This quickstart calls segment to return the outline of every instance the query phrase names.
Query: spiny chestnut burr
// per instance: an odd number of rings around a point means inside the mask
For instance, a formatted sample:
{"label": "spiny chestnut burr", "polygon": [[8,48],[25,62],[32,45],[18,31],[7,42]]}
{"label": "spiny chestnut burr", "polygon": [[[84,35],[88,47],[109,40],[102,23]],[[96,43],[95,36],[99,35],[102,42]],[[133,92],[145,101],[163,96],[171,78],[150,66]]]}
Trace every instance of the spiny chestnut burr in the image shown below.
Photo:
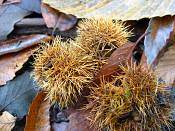
{"label": "spiny chestnut burr", "polygon": [[128,41],[128,39],[132,34],[122,22],[111,20],[113,19],[101,18],[93,18],[89,19],[81,20],[83,21],[79,23],[78,34],[77,40],[79,44],[83,47],[88,54],[94,54],[97,59],[106,59],[106,57],[109,57],[113,50],[114,50],[118,47],[122,46],[124,44]]}
{"label": "spiny chestnut burr", "polygon": [[90,55],[86,55],[81,52],[82,49],[75,44],[74,41],[68,40],[70,41],[63,42],[58,36],[51,44],[47,43],[41,46],[41,47],[37,52],[35,56],[34,69],[34,77],[36,81],[40,86],[43,90],[47,92],[47,95],[51,101],[52,102],[58,102],[62,108],[67,107],[77,101],[78,98],[81,94],[81,90],[91,82],[98,69],[98,61],[93,60],[93,57]]}
{"label": "spiny chestnut burr", "polygon": [[167,103],[163,106],[159,103],[158,98],[159,95],[165,95],[169,93],[164,90],[164,84],[160,83],[152,72],[148,70],[144,70],[141,66],[137,66],[133,64],[134,65],[120,66],[121,73],[113,77],[113,81],[109,82],[102,80],[100,85],[91,87],[91,91],[88,97],[88,103],[85,107],[89,112],[89,117],[88,117],[91,122],[91,124],[99,130],[104,129],[108,129],[112,131],[123,131],[127,130],[131,131],[140,130],[144,131],[149,130],[161,130],[162,126],[164,125],[170,128],[170,124],[168,118],[169,107],[169,103]]}

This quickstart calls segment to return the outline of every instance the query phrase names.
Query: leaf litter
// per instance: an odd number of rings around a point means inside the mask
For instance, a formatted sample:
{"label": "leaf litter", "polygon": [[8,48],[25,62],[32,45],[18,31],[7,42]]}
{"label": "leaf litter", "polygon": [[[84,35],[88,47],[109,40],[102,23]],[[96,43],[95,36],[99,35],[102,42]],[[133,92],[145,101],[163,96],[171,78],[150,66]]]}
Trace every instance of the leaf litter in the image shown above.
{"label": "leaf litter", "polygon": [[[28,36],[14,36],[16,39],[9,40],[8,35],[13,36],[14,32],[18,31],[18,27],[15,26],[16,22],[21,21],[25,16],[29,17],[28,20],[38,16],[46,23],[39,28],[52,28],[52,34],[59,33],[64,33],[71,36],[72,35],[66,32],[73,28],[81,28],[76,24],[83,20],[77,18],[87,18],[100,16],[105,17],[109,17],[121,20],[138,20],[144,18],[150,18],[148,27],[144,37],[144,42],[140,41],[137,44],[136,40],[139,38],[132,35],[133,40],[116,49],[111,55],[95,77],[93,82],[88,85],[99,84],[101,78],[107,77],[109,81],[115,73],[119,73],[118,67],[127,63],[135,62],[134,59],[137,59],[137,64],[140,64],[144,66],[147,71],[149,67],[156,73],[161,82],[165,82],[168,91],[173,86],[175,81],[174,64],[174,41],[175,26],[174,11],[175,0],[167,1],[147,1],[145,0],[141,2],[135,1],[128,5],[132,1],[123,1],[119,2],[114,0],[107,1],[103,0],[99,2],[98,0],[90,1],[81,1],[83,2],[68,0],[64,1],[46,0],[42,2],[39,0],[20,0],[11,0],[5,1],[1,0],[0,3],[0,39],[5,41],[0,42],[0,92],[0,111],[3,115],[0,115],[0,130],[3,125],[3,130],[13,130],[13,127],[17,125],[15,120],[27,117],[25,126],[25,130],[37,130],[41,129],[46,130],[55,130],[70,131],[85,130],[89,131],[94,129],[86,119],[89,112],[85,112],[78,110],[83,108],[83,104],[87,103],[85,96],[89,95],[90,91],[86,90],[81,94],[85,95],[77,100],[79,101],[73,106],[61,110],[57,102],[59,110],[57,108],[53,110],[51,104],[56,105],[56,104],[50,102],[46,96],[47,90],[46,92],[40,91],[38,94],[38,86],[34,81],[31,75],[32,71],[30,62],[34,63],[33,60],[35,49],[43,40],[49,42],[53,37],[48,37],[47,33],[35,35],[31,34]],[[140,52],[137,46],[145,46],[141,51],[143,57],[135,57],[135,53]],[[27,24],[24,21],[23,26],[36,29],[35,23]],[[142,33],[145,28],[136,24],[133,28],[139,28],[138,33]],[[1,120],[5,121],[7,120],[11,122],[5,125],[1,124]],[[76,29],[74,32],[79,33]],[[63,37],[63,41],[67,40]],[[161,96],[160,99],[164,99]]]}

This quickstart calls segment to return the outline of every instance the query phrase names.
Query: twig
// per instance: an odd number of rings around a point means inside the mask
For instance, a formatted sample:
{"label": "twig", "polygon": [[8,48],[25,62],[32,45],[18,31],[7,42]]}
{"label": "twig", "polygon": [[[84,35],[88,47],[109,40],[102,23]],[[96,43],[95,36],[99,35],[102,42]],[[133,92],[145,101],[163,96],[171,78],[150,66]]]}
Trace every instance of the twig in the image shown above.
{"label": "twig", "polygon": [[136,45],[147,35],[151,32],[144,32],[138,39],[135,43],[136,43]]}

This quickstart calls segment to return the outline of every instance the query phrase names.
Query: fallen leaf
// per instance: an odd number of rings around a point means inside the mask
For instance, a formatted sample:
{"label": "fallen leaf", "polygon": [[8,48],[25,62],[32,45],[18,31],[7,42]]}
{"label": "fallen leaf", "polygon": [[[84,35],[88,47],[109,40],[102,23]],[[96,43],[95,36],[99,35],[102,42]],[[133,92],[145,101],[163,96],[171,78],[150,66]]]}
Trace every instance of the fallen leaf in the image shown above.
{"label": "fallen leaf", "polygon": [[38,13],[40,13],[40,2],[42,1],[38,0],[21,0],[21,2],[19,3],[2,5],[0,8],[0,25],[1,29],[0,30],[0,40],[6,39],[7,35],[13,30],[14,26],[15,23],[19,21],[24,17],[32,13],[32,11],[34,11]]}
{"label": "fallen leaf", "polygon": [[77,22],[77,18],[75,16],[62,13],[63,12],[59,12],[59,11],[52,8],[45,4],[41,4],[41,8],[42,14],[48,28],[57,28],[61,31],[65,31],[70,29],[74,27]]}
{"label": "fallen leaf", "polygon": [[87,119],[88,115],[87,112],[80,110],[82,111],[78,111],[77,109],[77,111],[73,113],[68,117],[69,121],[69,124],[67,126],[65,131],[94,131],[96,130],[92,128],[94,127],[91,127],[90,123]]}
{"label": "fallen leaf", "polygon": [[173,36],[172,34],[175,27],[175,17],[167,16],[166,17],[160,18],[155,18],[151,19],[151,20],[148,27],[146,33],[148,34],[145,37],[144,43],[145,49],[144,48],[145,55],[147,58],[147,63],[150,65],[152,65],[159,53],[167,44],[170,39],[171,39],[171,35]]}
{"label": "fallen leaf", "polygon": [[160,58],[158,58],[158,62],[156,66],[155,71],[160,78],[161,78],[166,82],[167,86],[172,86],[174,84],[175,80],[175,45],[173,45],[169,47],[168,50],[161,55],[160,54]]}
{"label": "fallen leaf", "polygon": [[77,0],[43,0],[43,2],[50,5],[50,6],[67,14],[72,14],[80,18],[88,18],[94,16],[111,17],[116,18],[122,20],[138,20],[144,18],[150,18],[158,16],[163,17],[161,16],[170,15],[174,15],[175,13],[175,0],[126,0]]}
{"label": "fallen leaf", "polygon": [[15,116],[19,117],[17,118],[22,118],[27,114],[29,106],[37,92],[36,88],[37,88],[36,84],[35,84],[33,79],[31,76],[31,71],[27,70],[26,71],[21,74],[20,74],[12,81],[10,81],[5,85],[0,88],[0,111],[7,111]]}
{"label": "fallen leaf", "polygon": [[5,85],[7,81],[11,80],[15,77],[15,73],[23,67],[23,65],[33,53],[34,51],[34,49],[32,48],[28,48],[28,49],[15,53],[4,55],[0,57],[0,85]]}
{"label": "fallen leaf", "polygon": [[109,58],[107,64],[104,65],[100,70],[98,76],[97,74],[97,78],[104,77],[108,77],[112,75],[116,72],[117,68],[118,65],[123,64],[124,64],[131,61],[132,57],[133,50],[135,49],[136,44],[130,42],[126,44],[125,44],[119,48],[116,49]]}
{"label": "fallen leaf", "polygon": [[24,49],[29,47],[34,46],[39,43],[43,41],[47,41],[52,40],[50,39],[52,38],[47,35],[41,34],[37,34],[39,35],[30,35],[18,37],[14,39],[10,40],[1,41],[0,44],[0,55],[4,55],[4,54],[17,52]]}
{"label": "fallen leaf", "polygon": [[4,111],[0,117],[0,131],[11,131],[12,129],[15,125],[16,117],[15,117],[8,112],[6,111]]}
{"label": "fallen leaf", "polygon": [[26,119],[26,122],[25,131],[49,131],[51,130],[50,123],[50,116],[49,111],[51,104],[50,106],[50,101],[44,97],[47,95],[43,92],[39,92],[37,96],[34,99],[30,107],[30,109]]}

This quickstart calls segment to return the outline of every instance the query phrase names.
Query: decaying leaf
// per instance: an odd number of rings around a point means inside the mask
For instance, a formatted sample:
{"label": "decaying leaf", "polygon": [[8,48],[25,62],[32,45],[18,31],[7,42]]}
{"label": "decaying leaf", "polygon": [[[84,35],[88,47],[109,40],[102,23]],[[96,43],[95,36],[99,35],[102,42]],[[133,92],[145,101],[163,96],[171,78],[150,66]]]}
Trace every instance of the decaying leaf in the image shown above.
{"label": "decaying leaf", "polygon": [[130,62],[131,60],[133,51],[136,45],[137,44],[132,43],[128,43],[124,45],[119,48],[116,49],[113,53],[108,60],[108,63],[103,66],[100,71],[98,75],[98,77],[107,77],[115,73],[118,65],[121,64],[125,64],[126,62]]}
{"label": "decaying leaf", "polygon": [[0,55],[3,55],[9,53],[17,52],[24,49],[29,47],[34,46],[39,43],[43,41],[48,41],[52,38],[47,35],[41,34],[37,34],[39,35],[30,35],[18,37],[14,39],[10,40],[8,40],[0,42]]}
{"label": "decaying leaf", "polygon": [[155,69],[155,72],[159,75],[157,76],[161,77],[166,83],[168,87],[170,84],[170,86],[174,84],[175,80],[175,45],[171,45],[173,46],[170,46],[166,52],[162,55],[161,55],[159,60],[158,58],[158,63]]}
{"label": "decaying leaf", "polygon": [[23,65],[33,53],[34,52],[34,48],[28,48],[28,49],[15,53],[4,55],[0,57],[0,86],[6,84],[7,81],[11,80],[15,77],[15,73],[22,68]]}
{"label": "decaying leaf", "polygon": [[175,23],[175,17],[167,16],[166,17],[160,18],[155,18],[151,19],[151,20],[147,29],[145,38],[144,42],[145,50],[145,54],[147,58],[147,62],[149,65],[153,64],[153,63],[161,50],[165,47],[171,38],[174,29]]}
{"label": "decaying leaf", "polygon": [[[35,84],[33,79],[31,76],[31,71],[27,70],[25,72],[17,76],[13,81],[9,81],[6,85],[1,87],[0,90],[0,111],[4,111],[3,110],[7,111],[12,114],[16,114],[14,115],[18,117],[18,118],[22,118],[27,114],[29,106],[32,101],[33,97],[35,96],[37,92],[36,88],[37,88],[36,84]],[[2,68],[1,70],[3,70]]]}
{"label": "decaying leaf", "polygon": [[14,26],[15,23],[19,21],[24,17],[30,14],[31,14],[32,11],[34,11],[38,13],[40,13],[40,0],[21,0],[21,2],[16,4],[10,4],[2,5],[0,8],[0,28],[1,26],[0,33],[0,40],[6,39],[7,35],[13,30]]}
{"label": "decaying leaf", "polygon": [[43,2],[48,4],[52,7],[65,13],[74,15],[81,18],[85,18],[94,16],[111,17],[112,17],[123,20],[138,20],[142,18],[150,18],[158,16],[173,15],[175,14],[175,0],[126,0],[43,0]]}
{"label": "decaying leaf", "polygon": [[15,117],[8,112],[6,111],[4,111],[0,117],[0,131],[11,131],[11,130],[15,125],[16,117]]}
{"label": "decaying leaf", "polygon": [[50,104],[49,100],[47,99],[45,99],[46,94],[43,92],[39,92],[37,96],[34,99],[30,107],[30,108],[29,112],[27,116],[27,120],[25,128],[25,131],[49,131],[51,130],[50,123],[50,117],[49,110],[51,105]]}
{"label": "decaying leaf", "polygon": [[71,15],[67,15],[52,8],[45,4],[42,4],[41,7],[42,14],[48,28],[57,28],[61,31],[65,31],[71,29],[77,22],[77,18],[75,16]]}

